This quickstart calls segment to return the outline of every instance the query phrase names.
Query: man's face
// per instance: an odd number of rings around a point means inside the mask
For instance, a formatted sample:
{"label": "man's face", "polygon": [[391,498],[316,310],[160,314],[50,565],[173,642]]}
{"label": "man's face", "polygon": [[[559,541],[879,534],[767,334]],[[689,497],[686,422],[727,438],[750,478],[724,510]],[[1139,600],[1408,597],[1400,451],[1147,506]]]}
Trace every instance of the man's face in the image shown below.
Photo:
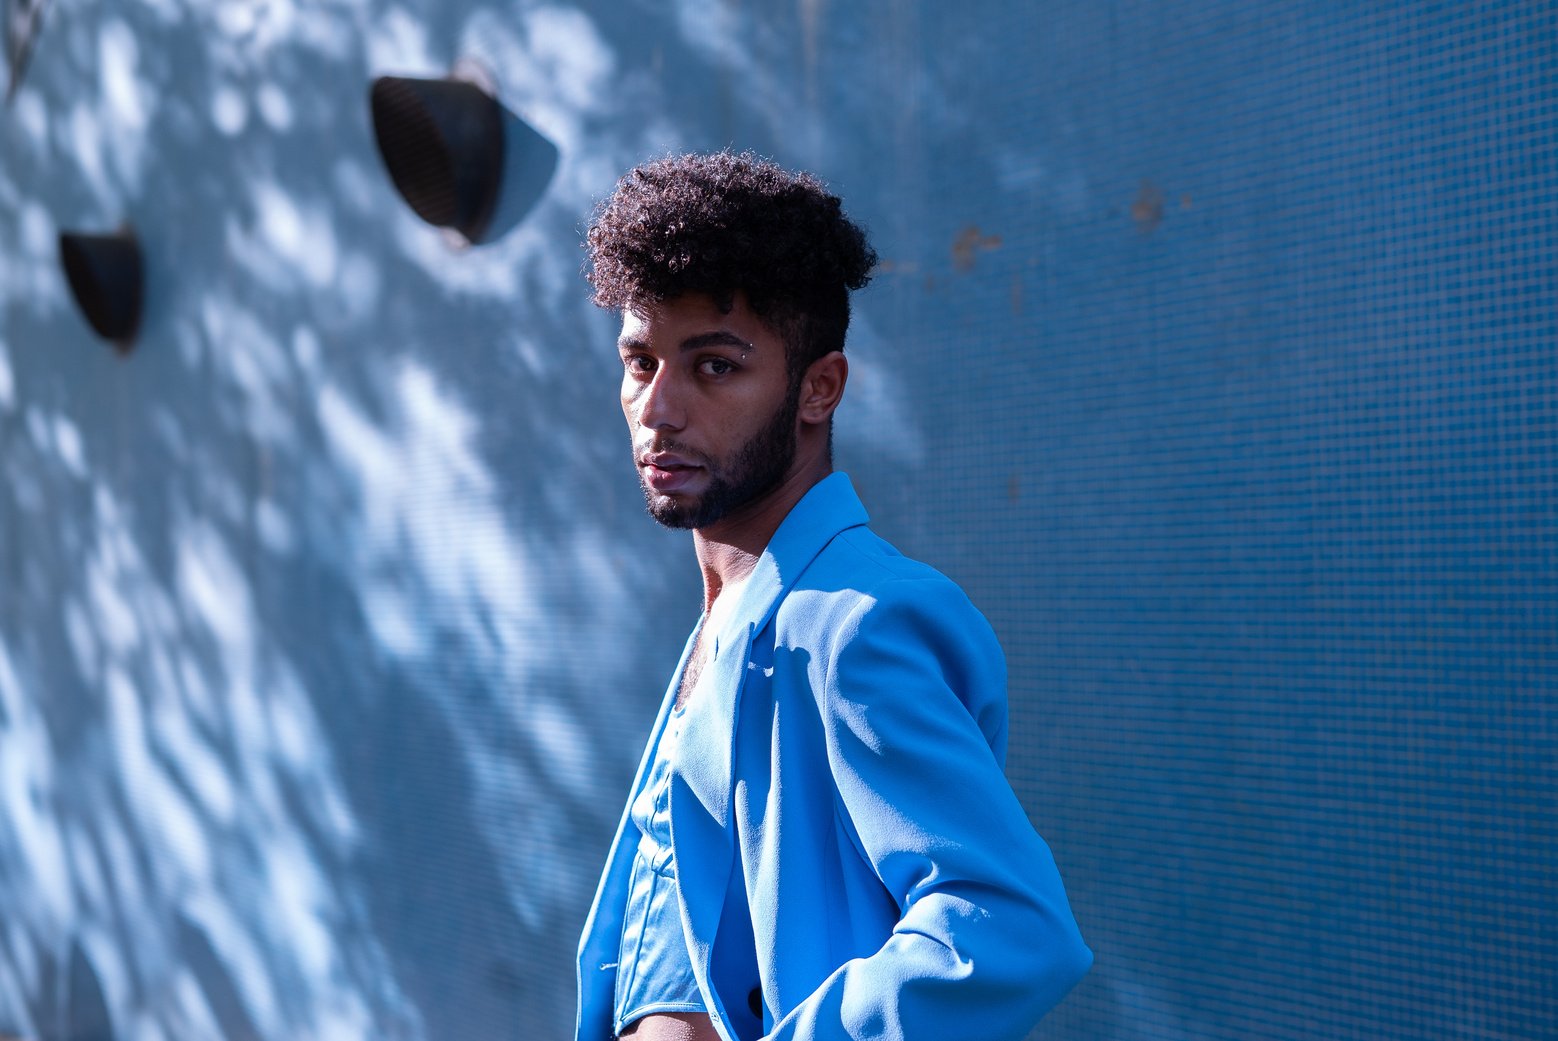
{"label": "man's face", "polygon": [[712,298],[697,293],[625,310],[619,348],[623,366],[621,399],[648,511],[658,522],[673,528],[704,528],[762,498],[779,486],[793,465],[796,449],[797,394],[790,384],[783,341],[751,311],[743,295],[737,293],[729,313],[722,312]]}

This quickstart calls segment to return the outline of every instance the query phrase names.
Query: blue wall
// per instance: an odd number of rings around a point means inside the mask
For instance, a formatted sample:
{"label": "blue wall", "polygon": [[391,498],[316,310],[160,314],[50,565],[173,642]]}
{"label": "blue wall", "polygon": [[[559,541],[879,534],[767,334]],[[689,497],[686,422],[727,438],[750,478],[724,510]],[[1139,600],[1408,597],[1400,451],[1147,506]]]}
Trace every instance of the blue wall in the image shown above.
{"label": "blue wall", "polygon": [[[1004,638],[1013,677],[1012,781],[1056,854],[1098,966],[1035,1036],[1050,1039],[1544,1038],[1557,1018],[1558,851],[1558,285],[1552,258],[1558,117],[1558,12],[1543,4],[956,3],[674,0],[629,3],[82,0],[48,6],[23,86],[0,117],[0,1033],[42,1038],[563,1037],[573,1018],[572,948],[654,704],[698,605],[690,548],[644,519],[616,406],[612,319],[589,306],[578,244],[591,205],[633,161],[672,150],[747,146],[822,174],[872,232],[884,268],[858,301],[852,382],[836,445],[885,535],[962,581]],[[374,152],[365,91],[381,73],[439,75],[463,55],[487,64],[506,104],[559,148],[556,175],[525,221],[494,244],[456,251],[399,203]],[[120,359],[92,337],[59,276],[54,235],[129,220],[147,252],[149,313],[134,354]]]}

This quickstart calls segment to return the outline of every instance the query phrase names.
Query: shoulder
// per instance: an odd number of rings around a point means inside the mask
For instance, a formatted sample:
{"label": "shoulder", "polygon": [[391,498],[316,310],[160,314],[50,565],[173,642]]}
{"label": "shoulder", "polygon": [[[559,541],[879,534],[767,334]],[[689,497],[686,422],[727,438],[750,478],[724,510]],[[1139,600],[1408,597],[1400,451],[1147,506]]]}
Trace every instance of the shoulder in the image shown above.
{"label": "shoulder", "polygon": [[970,716],[999,761],[1004,755],[1007,716],[1005,656],[989,623],[957,584],[931,566],[905,556],[863,526],[839,534],[799,578],[781,604],[775,620],[775,643],[806,663],[805,680],[825,719],[873,720],[872,727],[907,732],[933,732],[953,716]]}
{"label": "shoulder", "polygon": [[840,532],[824,547],[800,575],[779,606],[782,624],[822,619],[836,625],[851,616],[862,615],[878,608],[899,604],[987,629],[988,625],[958,584],[926,563],[908,557],[863,525]]}
{"label": "shoulder", "polygon": [[909,558],[864,526],[844,530],[831,540],[799,577],[778,608],[775,621],[779,642],[806,647],[835,661],[851,643],[876,640],[905,641],[950,664],[955,659],[983,662],[980,672],[997,669],[1004,686],[1004,657],[991,626],[958,584],[928,564]]}

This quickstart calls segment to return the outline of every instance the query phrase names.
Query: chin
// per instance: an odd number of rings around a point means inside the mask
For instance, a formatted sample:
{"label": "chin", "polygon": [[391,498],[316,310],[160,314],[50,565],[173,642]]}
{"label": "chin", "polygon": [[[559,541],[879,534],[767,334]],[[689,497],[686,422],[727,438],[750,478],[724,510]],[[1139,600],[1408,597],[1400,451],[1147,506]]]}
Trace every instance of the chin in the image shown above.
{"label": "chin", "polygon": [[688,501],[665,495],[654,493],[646,489],[645,494],[646,510],[653,519],[664,527],[679,530],[692,529],[700,511],[701,501],[696,499]]}

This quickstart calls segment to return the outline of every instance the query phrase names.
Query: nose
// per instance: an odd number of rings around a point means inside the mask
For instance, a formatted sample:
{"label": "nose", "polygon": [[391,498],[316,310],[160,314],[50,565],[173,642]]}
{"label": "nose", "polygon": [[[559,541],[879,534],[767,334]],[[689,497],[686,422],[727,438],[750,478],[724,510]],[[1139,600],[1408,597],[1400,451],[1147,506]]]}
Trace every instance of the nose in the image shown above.
{"label": "nose", "polygon": [[685,411],[680,400],[680,394],[671,375],[669,366],[663,366],[648,382],[639,385],[629,404],[629,413],[639,426],[654,430],[679,430],[685,425]]}

